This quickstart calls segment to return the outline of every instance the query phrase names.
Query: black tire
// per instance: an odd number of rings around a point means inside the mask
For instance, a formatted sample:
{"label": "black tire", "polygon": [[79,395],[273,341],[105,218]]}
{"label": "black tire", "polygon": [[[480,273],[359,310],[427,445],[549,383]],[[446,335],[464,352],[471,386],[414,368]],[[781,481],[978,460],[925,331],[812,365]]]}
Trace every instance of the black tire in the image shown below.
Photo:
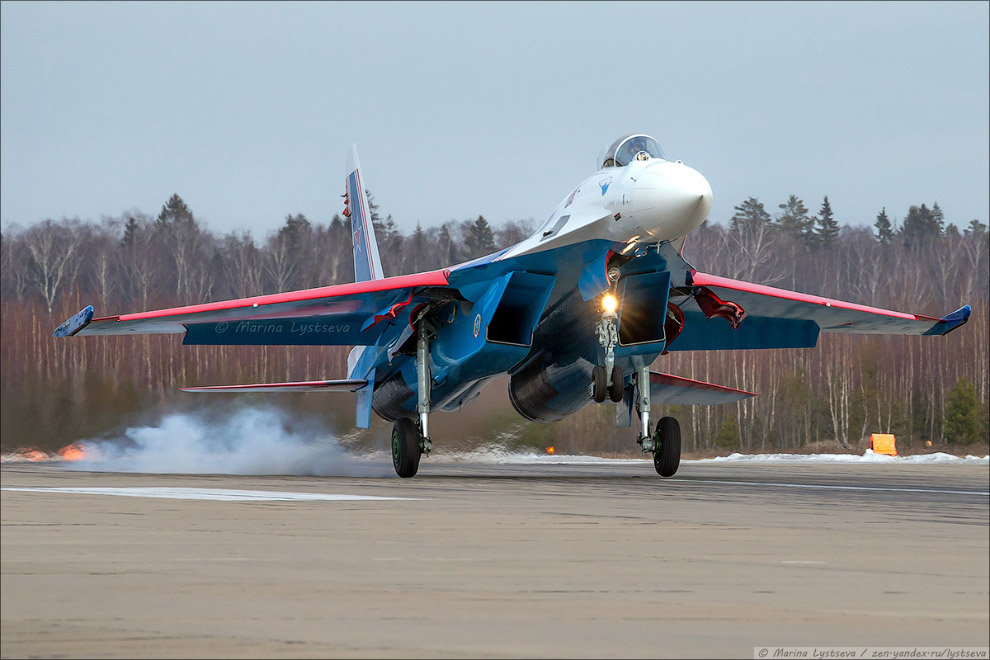
{"label": "black tire", "polygon": [[415,476],[418,470],[421,454],[418,428],[410,418],[399,418],[394,423],[391,438],[391,447],[393,464],[395,471],[399,477],[408,478]]}
{"label": "black tire", "polygon": [[612,402],[618,403],[623,400],[624,384],[623,376],[621,368],[617,365],[614,365],[612,371],[612,382],[608,389],[609,396]]}
{"label": "black tire", "polygon": [[673,417],[662,417],[658,423],[654,435],[655,446],[653,452],[654,465],[658,474],[663,477],[670,477],[675,474],[679,466],[681,447],[681,436],[679,422]]}
{"label": "black tire", "polygon": [[592,373],[592,390],[593,400],[598,403],[604,402],[607,394],[607,375],[603,366],[594,366]]}

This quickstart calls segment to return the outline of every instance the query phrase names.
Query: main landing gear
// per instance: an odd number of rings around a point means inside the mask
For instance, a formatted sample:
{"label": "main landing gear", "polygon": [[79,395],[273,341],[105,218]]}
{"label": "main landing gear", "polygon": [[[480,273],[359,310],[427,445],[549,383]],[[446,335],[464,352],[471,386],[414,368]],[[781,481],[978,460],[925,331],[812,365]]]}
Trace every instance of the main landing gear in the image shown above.
{"label": "main landing gear", "polygon": [[394,423],[391,438],[391,449],[393,465],[397,475],[403,478],[408,478],[413,476],[417,473],[422,452],[420,445],[420,434],[416,424],[410,418],[398,418]]}
{"label": "main landing gear", "polygon": [[681,447],[681,437],[679,423],[674,417],[663,417],[659,420],[654,434],[653,461],[656,472],[663,477],[670,477],[675,474],[679,466]]}
{"label": "main landing gear", "polygon": [[650,416],[651,396],[649,367],[640,367],[637,372],[637,389],[638,393],[637,408],[639,412],[641,425],[640,437],[638,441],[644,453],[652,453],[655,470],[661,477],[672,477],[679,467],[681,448],[681,438],[679,422],[674,417],[661,417],[651,437],[650,430]]}
{"label": "main landing gear", "polygon": [[428,419],[430,411],[431,385],[432,381],[429,366],[429,341],[427,334],[429,330],[425,323],[420,325],[417,341],[416,359],[418,399],[417,409],[419,416],[419,424],[408,418],[399,418],[394,422],[391,440],[391,447],[393,466],[398,476],[404,478],[413,477],[417,473],[421,457],[430,453],[432,445],[429,435]]}

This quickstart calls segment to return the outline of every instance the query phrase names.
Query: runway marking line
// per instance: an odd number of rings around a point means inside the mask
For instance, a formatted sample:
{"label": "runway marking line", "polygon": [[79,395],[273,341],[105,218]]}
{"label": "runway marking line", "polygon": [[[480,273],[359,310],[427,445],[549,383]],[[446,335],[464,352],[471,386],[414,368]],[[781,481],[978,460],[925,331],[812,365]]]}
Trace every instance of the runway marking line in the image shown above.
{"label": "runway marking line", "polygon": [[107,495],[154,498],[223,501],[393,501],[397,500],[408,501],[420,499],[416,498],[294,492],[264,491],[225,489],[169,487],[55,487],[47,488],[15,487],[2,487],[4,491]]}
{"label": "runway marking line", "polygon": [[861,491],[879,491],[947,494],[974,495],[990,497],[990,491],[967,491],[936,489],[910,488],[880,487],[836,485],[816,484],[801,484],[770,482],[757,482],[687,479],[670,479],[670,481],[688,483],[724,484],[731,485],[784,487],[797,488],[850,490]]}

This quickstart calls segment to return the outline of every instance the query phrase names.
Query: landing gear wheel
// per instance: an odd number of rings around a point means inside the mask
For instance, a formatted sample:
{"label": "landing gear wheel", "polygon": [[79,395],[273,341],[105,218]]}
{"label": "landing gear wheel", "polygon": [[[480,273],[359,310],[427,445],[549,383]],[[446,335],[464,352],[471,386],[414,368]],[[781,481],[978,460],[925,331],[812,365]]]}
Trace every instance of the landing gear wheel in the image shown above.
{"label": "landing gear wheel", "polygon": [[418,470],[421,454],[420,441],[418,428],[412,420],[407,418],[399,418],[394,423],[391,438],[391,448],[393,464],[395,471],[399,477],[408,478],[415,476]]}
{"label": "landing gear wheel", "polygon": [[655,446],[653,452],[654,465],[658,474],[663,477],[670,477],[675,474],[679,466],[681,447],[681,436],[679,422],[674,417],[662,417],[658,423],[654,435]]}
{"label": "landing gear wheel", "polygon": [[614,365],[612,371],[612,382],[608,389],[609,396],[612,402],[618,403],[623,400],[624,383],[622,370],[618,365]]}
{"label": "landing gear wheel", "polygon": [[594,401],[598,403],[604,402],[608,391],[607,375],[604,367],[600,366],[594,366],[592,373],[593,395]]}

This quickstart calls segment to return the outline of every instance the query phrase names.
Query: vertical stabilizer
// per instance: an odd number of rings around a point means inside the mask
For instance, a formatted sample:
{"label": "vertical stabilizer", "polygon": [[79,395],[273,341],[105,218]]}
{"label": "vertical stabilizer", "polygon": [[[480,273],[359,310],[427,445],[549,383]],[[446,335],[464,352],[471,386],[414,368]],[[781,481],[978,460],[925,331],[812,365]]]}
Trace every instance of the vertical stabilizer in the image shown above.
{"label": "vertical stabilizer", "polygon": [[358,282],[384,278],[383,271],[365,189],[365,185],[360,167],[356,146],[354,144],[346,163],[347,172],[344,215],[350,218],[354,261],[355,281]]}
{"label": "vertical stabilizer", "polygon": [[[355,282],[382,279],[384,275],[369,207],[356,146],[352,145],[351,153],[346,161],[346,178],[344,215],[350,218],[354,264]],[[375,346],[359,346],[353,348],[348,357],[348,373],[368,373],[370,378],[366,387],[358,391],[356,399],[356,426],[360,428],[369,428],[374,387],[374,370],[370,368],[370,359],[375,356]]]}

